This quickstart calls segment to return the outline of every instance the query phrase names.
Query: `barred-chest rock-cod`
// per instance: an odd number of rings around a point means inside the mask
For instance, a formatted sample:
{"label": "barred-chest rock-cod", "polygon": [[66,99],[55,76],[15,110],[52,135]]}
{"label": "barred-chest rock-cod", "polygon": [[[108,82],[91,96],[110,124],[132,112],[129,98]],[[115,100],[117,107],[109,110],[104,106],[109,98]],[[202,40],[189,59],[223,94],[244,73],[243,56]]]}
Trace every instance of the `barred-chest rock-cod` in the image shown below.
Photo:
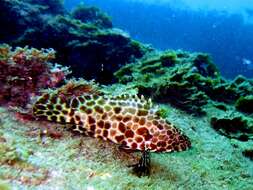
{"label": "barred-chest rock-cod", "polygon": [[82,134],[105,140],[108,140],[118,145],[123,149],[138,150],[143,152],[142,156],[138,164],[133,165],[134,171],[139,175],[149,175],[150,171],[150,159],[149,152],[164,152],[183,151],[191,146],[189,139],[178,130],[174,125],[162,118],[157,113],[157,108],[154,108],[150,99],[146,100],[142,95],[142,97],[126,95],[115,96],[103,95],[86,95],[74,97],[69,100],[67,100],[56,94],[45,94],[34,104],[33,113],[35,117],[58,123],[68,124],[72,130]]}

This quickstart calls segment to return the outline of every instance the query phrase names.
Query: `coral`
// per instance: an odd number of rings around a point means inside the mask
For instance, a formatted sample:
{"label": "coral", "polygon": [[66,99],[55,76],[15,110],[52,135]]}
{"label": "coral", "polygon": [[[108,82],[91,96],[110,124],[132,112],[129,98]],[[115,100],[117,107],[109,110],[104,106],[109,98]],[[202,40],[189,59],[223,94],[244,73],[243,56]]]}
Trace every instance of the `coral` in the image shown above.
{"label": "coral", "polygon": [[237,114],[239,115],[223,115],[215,117],[211,117],[211,119],[210,121],[213,128],[223,135],[224,135],[230,138],[235,138],[242,141],[247,141],[251,139],[253,139],[253,120],[250,118]]}
{"label": "coral", "polygon": [[37,50],[39,49],[24,47],[26,48],[16,48],[14,51],[8,44],[4,44],[0,46],[0,82],[1,86],[0,93],[0,104],[2,105],[17,106],[25,108],[30,101],[35,96],[40,94],[40,90],[47,88],[51,88],[55,87],[64,81],[66,75],[69,73],[68,68],[59,66],[58,64],[53,65],[50,61],[54,59],[55,55],[55,51],[52,49],[45,49]]}
{"label": "coral", "polygon": [[235,106],[237,110],[247,113],[252,114],[253,112],[253,95],[249,95],[249,96],[240,97],[235,103]]}

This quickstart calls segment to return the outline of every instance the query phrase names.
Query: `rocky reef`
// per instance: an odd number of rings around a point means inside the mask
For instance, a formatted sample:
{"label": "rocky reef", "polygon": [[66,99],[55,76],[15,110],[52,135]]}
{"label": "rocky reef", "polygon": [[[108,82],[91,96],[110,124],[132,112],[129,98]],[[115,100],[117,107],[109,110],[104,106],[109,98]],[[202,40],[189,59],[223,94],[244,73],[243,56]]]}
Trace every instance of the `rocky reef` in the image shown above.
{"label": "rocky reef", "polygon": [[219,117],[212,117],[211,120],[211,124],[214,128],[216,130],[223,135],[224,135],[230,138],[235,138],[239,140],[244,141],[253,140],[253,119],[242,115],[234,115],[226,114]]}
{"label": "rocky reef", "polygon": [[127,84],[139,89],[139,93],[142,94],[153,97],[158,102],[165,103],[169,103],[181,109],[193,114],[200,115],[204,113],[203,107],[210,101],[222,102],[232,104],[240,97],[250,95],[253,89],[253,85],[252,81],[239,76],[234,81],[230,81],[223,79],[218,70],[207,54],[168,50],[169,51],[155,53],[148,55],[134,63],[128,64],[119,69],[115,74],[116,77],[120,83]]}
{"label": "rocky reef", "polygon": [[61,0],[52,0],[44,2],[35,0],[14,0],[16,1],[0,0],[0,25],[4,26],[0,32],[0,43],[7,43],[13,46],[19,46],[23,47],[27,45],[37,48],[53,48],[58,52],[55,61],[63,64],[72,68],[72,75],[76,77],[82,77],[88,79],[95,79],[100,82],[105,83],[109,83],[113,82],[113,72],[117,70],[121,66],[138,58],[145,54],[150,48],[141,44],[133,40],[124,32],[118,29],[114,29],[108,16],[103,13],[98,9],[93,7],[80,6],[71,13],[66,12]]}
{"label": "rocky reef", "polygon": [[34,48],[18,48],[12,49],[8,44],[1,44],[0,49],[0,105],[19,107],[26,108],[29,103],[31,103],[31,99],[37,95],[39,95],[43,89],[55,87],[64,81],[66,76],[70,73],[67,67],[64,67],[60,65],[51,63],[51,62],[55,57],[55,51],[52,49],[43,49],[39,50]]}

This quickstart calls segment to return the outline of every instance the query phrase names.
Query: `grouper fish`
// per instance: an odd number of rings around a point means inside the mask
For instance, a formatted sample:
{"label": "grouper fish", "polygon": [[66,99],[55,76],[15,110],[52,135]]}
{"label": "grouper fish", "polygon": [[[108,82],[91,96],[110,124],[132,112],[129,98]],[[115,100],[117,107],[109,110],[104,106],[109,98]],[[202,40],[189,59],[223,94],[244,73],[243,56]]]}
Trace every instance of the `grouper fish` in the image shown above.
{"label": "grouper fish", "polygon": [[103,95],[85,95],[74,97],[69,100],[62,98],[56,94],[43,94],[33,106],[33,113],[35,117],[58,123],[67,124],[71,130],[82,134],[112,142],[120,146],[121,148],[135,151],[136,150],[142,151],[143,153],[139,163],[135,165],[133,165],[135,170],[141,174],[149,173],[149,167],[150,163],[149,158],[149,152],[164,152],[183,151],[189,148],[191,145],[189,138],[186,136],[170,122],[160,117],[156,109],[153,105],[150,99],[146,100],[142,95],[142,97],[126,95],[115,96]]}

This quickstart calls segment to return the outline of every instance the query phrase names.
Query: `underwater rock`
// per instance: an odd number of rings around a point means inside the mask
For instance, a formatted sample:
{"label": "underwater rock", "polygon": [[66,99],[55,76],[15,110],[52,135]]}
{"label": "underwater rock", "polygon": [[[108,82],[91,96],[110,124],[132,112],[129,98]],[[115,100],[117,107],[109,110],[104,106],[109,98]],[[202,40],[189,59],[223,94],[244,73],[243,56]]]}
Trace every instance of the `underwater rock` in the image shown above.
{"label": "underwater rock", "polygon": [[64,81],[65,77],[69,72],[67,67],[63,67],[59,65],[51,63],[55,56],[55,51],[52,49],[43,49],[39,50],[34,48],[17,48],[13,50],[8,44],[4,44],[0,46],[0,105],[18,106],[25,108],[34,96],[40,94],[40,90],[47,88],[51,88],[55,87],[59,84]]}
{"label": "underwater rock", "polygon": [[143,56],[150,48],[132,40],[128,35],[120,30],[113,29],[110,19],[106,15],[95,8],[82,6],[77,9],[71,14],[65,11],[62,7],[62,3],[60,0],[40,1],[36,0],[14,1],[0,0],[0,25],[4,26],[0,32],[0,42],[4,43],[8,43],[13,46],[19,46],[23,47],[27,45],[37,48],[54,48],[57,52],[55,61],[71,67],[72,72],[72,76],[78,77],[82,77],[86,79],[95,79],[99,82],[104,83],[112,83],[114,79],[113,74],[120,66],[133,61]]}
{"label": "underwater rock", "polygon": [[58,14],[65,14],[66,12],[66,11],[63,4],[63,0],[49,0],[45,1],[37,0],[26,0],[29,4],[34,5],[42,6],[41,12],[43,12],[45,14],[57,15]]}
{"label": "underwater rock", "polygon": [[204,113],[203,106],[207,104],[209,100],[233,104],[241,95],[249,95],[253,90],[253,84],[251,80],[247,79],[235,79],[235,81],[229,81],[222,78],[218,70],[207,54],[199,53],[192,53],[180,51],[168,51],[155,53],[147,54],[141,59],[134,63],[125,65],[116,72],[115,75],[119,82],[125,84],[129,84],[139,89],[139,93],[142,94],[153,97],[156,102],[167,102],[185,111],[198,115]]}
{"label": "underwater rock", "polygon": [[248,113],[251,114],[253,113],[253,95],[251,95],[247,96],[243,97],[243,96],[238,99],[235,104],[236,109],[242,112]]}
{"label": "underwater rock", "polygon": [[219,72],[206,54],[192,54],[180,51],[167,51],[147,56],[135,63],[126,65],[116,72],[115,75],[119,82],[126,84],[130,84],[138,88],[140,94],[144,94],[151,97],[158,102],[167,102],[190,113],[199,115],[204,113],[202,106],[207,104],[208,97],[206,91],[210,88],[209,86],[214,84],[213,80],[219,80]]}
{"label": "underwater rock", "polygon": [[240,115],[233,116],[227,115],[223,116],[217,117],[212,117],[210,122],[211,122],[212,127],[217,131],[223,135],[228,137],[229,138],[235,138],[241,141],[247,141],[251,139],[253,139],[253,120],[244,116]]}
{"label": "underwater rock", "polygon": [[113,25],[112,24],[111,20],[109,16],[102,12],[96,7],[92,6],[90,7],[82,5],[80,5],[76,7],[71,14],[72,14],[73,18],[78,19],[85,23],[92,23],[99,27],[104,28],[112,28]]}
{"label": "underwater rock", "polygon": [[[1,26],[3,26],[0,32],[0,43],[9,43],[25,34],[27,32],[40,28],[42,28],[46,20],[58,14],[65,14],[65,10],[61,0],[50,0],[46,1],[34,0],[29,0],[19,1],[21,0],[14,1],[4,0],[0,0],[0,22]],[[30,44],[24,44],[27,45],[32,45]]]}

